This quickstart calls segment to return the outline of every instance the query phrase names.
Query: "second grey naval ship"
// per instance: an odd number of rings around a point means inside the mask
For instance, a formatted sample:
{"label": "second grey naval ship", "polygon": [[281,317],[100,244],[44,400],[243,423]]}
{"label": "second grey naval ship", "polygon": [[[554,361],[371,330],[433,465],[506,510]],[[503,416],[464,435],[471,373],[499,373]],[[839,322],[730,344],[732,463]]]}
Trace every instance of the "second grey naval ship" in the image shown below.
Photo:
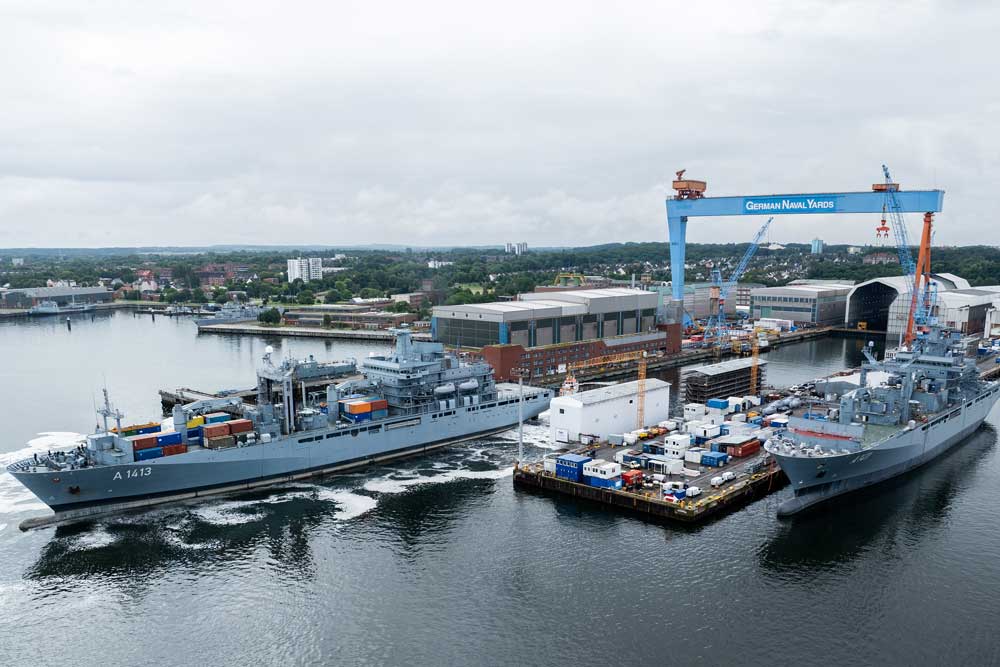
{"label": "second grey naval ship", "polygon": [[926,463],[961,442],[981,425],[1000,395],[1000,383],[981,381],[974,360],[965,357],[960,334],[931,322],[924,326],[910,346],[902,347],[879,362],[865,349],[867,362],[862,365],[857,383],[830,380],[822,390],[826,394],[839,394],[839,402],[825,406],[809,405],[789,417],[787,428],[765,443],[765,449],[773,455],[789,479],[794,495],[779,507],[778,515],[790,515],[821,502],[895,477]]}
{"label": "second grey naval ship", "polygon": [[394,353],[364,359],[361,377],[328,387],[325,391],[310,395],[303,384],[294,382],[295,366],[275,361],[269,347],[258,373],[257,403],[251,406],[239,398],[208,399],[173,408],[172,431],[155,423],[123,428],[119,411],[113,410],[105,394],[103,425],[74,448],[21,460],[10,465],[7,470],[59,516],[81,516],[286,482],[420,453],[448,444],[503,431],[518,423],[519,415],[531,419],[546,409],[554,393],[549,389],[495,383],[492,368],[484,362],[463,363],[438,343],[414,342],[408,330],[397,330]]}

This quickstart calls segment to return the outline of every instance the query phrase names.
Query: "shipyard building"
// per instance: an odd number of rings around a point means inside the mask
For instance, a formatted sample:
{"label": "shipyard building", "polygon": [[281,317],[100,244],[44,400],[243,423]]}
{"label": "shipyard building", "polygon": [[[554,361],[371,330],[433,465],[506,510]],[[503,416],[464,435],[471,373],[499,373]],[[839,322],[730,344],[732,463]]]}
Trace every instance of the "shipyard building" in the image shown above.
{"label": "shipyard building", "polygon": [[848,296],[853,286],[853,282],[836,282],[808,281],[802,280],[779,287],[760,287],[752,289],[750,293],[750,316],[752,320],[765,319],[780,319],[789,320],[799,325],[828,326],[840,326],[845,318]]}
{"label": "shipyard building", "polygon": [[[912,297],[908,280],[901,275],[868,280],[856,286],[849,293],[845,325],[852,328],[862,326],[870,331],[885,332],[889,338],[896,337],[905,329]],[[953,274],[934,274],[930,276],[938,288],[933,314],[941,324],[968,335],[988,333],[987,316],[990,311],[1000,305],[1000,286],[970,287],[968,281]]]}
{"label": "shipyard building", "polygon": [[606,338],[655,330],[658,297],[656,293],[638,289],[610,288],[604,289],[522,294],[516,301],[434,307],[432,315],[432,330],[436,340],[452,346],[477,347],[499,344],[515,344],[528,347]]}
{"label": "shipyard building", "polygon": [[657,323],[657,315],[660,297],[656,292],[626,288],[610,288],[522,294],[516,301],[434,307],[431,330],[436,340],[455,347],[480,348],[483,358],[491,364],[500,380],[510,379],[515,369],[523,369],[526,379],[563,373],[574,363],[609,354],[643,351],[649,353],[677,353],[680,349],[680,323]]}
{"label": "shipyard building", "polygon": [[72,304],[87,304],[110,303],[113,298],[113,292],[103,287],[39,287],[7,290],[0,290],[0,307],[10,309],[26,309],[38,305],[44,301],[51,301],[56,303],[60,306],[66,306]]}

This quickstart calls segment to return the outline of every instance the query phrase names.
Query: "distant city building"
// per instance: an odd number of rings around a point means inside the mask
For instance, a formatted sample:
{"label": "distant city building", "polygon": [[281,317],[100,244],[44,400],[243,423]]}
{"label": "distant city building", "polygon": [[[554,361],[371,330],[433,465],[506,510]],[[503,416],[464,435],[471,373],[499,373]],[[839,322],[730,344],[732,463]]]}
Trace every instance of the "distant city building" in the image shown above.
{"label": "distant city building", "polygon": [[287,279],[290,284],[297,279],[301,279],[305,284],[313,280],[321,280],[323,272],[322,262],[322,258],[297,258],[287,260]]}
{"label": "distant city building", "polygon": [[77,287],[77,284],[75,280],[56,280],[48,279],[46,282],[47,287],[63,288],[66,287]]}
{"label": "distant city building", "polygon": [[880,265],[897,264],[900,262],[897,254],[889,252],[877,252],[868,255],[863,258],[863,264],[868,265]]}
{"label": "distant city building", "polygon": [[432,269],[436,269],[452,265],[453,262],[433,259],[427,261],[428,268]]}
{"label": "distant city building", "polygon": [[11,259],[11,264],[16,267],[23,266],[24,264],[24,258],[23,258],[16,257]]}
{"label": "distant city building", "polygon": [[822,254],[824,249],[824,241],[818,238],[814,238],[811,243],[811,254]]}
{"label": "distant city building", "polygon": [[848,254],[860,254],[863,250],[863,248],[856,246],[849,246],[847,249]]}
{"label": "distant city building", "polygon": [[528,248],[527,243],[525,242],[512,243],[508,242],[505,246],[505,252],[508,254],[522,255],[526,253]]}

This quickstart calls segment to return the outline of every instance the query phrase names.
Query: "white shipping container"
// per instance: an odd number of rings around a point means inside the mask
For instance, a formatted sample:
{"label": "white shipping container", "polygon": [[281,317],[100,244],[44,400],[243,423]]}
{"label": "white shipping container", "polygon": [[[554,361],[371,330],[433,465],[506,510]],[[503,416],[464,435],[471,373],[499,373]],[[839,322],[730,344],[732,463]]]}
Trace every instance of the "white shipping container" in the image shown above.
{"label": "white shipping container", "polygon": [[689,432],[684,434],[671,434],[665,438],[665,444],[689,447],[693,442],[693,437]]}
{"label": "white shipping container", "polygon": [[747,418],[746,413],[736,413],[731,416],[731,420],[735,422],[746,422]]}
{"label": "white shipping container", "polygon": [[713,438],[718,437],[721,433],[721,425],[707,425],[703,427],[703,433],[702,437],[709,438]]}
{"label": "white shipping container", "polygon": [[684,460],[687,462],[695,463],[700,465],[701,459],[702,454],[706,451],[702,448],[690,448],[685,453]]}
{"label": "white shipping container", "polygon": [[684,417],[689,420],[698,418],[706,414],[706,409],[704,405],[699,403],[689,403],[684,405]]}
{"label": "white shipping container", "polygon": [[760,397],[756,396],[745,396],[744,399],[750,406],[754,407],[758,407],[761,405],[761,401]]}
{"label": "white shipping container", "polygon": [[728,415],[720,414],[714,414],[708,416],[708,423],[715,425],[720,425],[728,420]]}
{"label": "white shipping container", "polygon": [[555,474],[556,472],[556,458],[544,458],[543,461],[543,470],[548,473]]}
{"label": "white shipping container", "polygon": [[670,458],[681,460],[690,446],[686,444],[681,445],[677,444],[667,444],[664,448],[664,455]]}
{"label": "white shipping container", "polygon": [[683,468],[682,472],[685,476],[692,477],[697,477],[701,475],[701,472],[697,470],[692,470],[688,468]]}
{"label": "white shipping container", "polygon": [[668,461],[665,465],[665,470],[670,474],[674,475],[681,474],[684,468],[684,463],[683,459],[677,458],[679,459]]}

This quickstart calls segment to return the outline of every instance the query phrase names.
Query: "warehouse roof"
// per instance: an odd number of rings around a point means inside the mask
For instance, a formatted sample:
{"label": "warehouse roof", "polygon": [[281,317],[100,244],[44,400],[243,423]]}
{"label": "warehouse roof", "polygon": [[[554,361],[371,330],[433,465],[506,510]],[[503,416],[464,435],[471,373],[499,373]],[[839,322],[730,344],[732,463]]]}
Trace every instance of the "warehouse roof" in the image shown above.
{"label": "warehouse roof", "polygon": [[[742,358],[699,367],[689,370],[690,373],[700,373],[706,375],[717,375],[739,370],[750,367],[755,361],[751,358]],[[760,359],[756,361],[758,367],[766,365],[767,361]]]}
{"label": "warehouse roof", "polygon": [[33,298],[47,298],[97,294],[110,294],[110,290],[103,287],[40,287],[34,288],[11,289],[8,293],[22,293]]}
{"label": "warehouse roof", "polygon": [[[637,395],[638,391],[638,381],[632,381],[602,387],[553,399],[552,403],[557,404],[561,401],[566,403],[565,399],[573,400],[583,405],[590,405]],[[655,378],[649,378],[645,381],[647,392],[671,386],[668,382]]]}

